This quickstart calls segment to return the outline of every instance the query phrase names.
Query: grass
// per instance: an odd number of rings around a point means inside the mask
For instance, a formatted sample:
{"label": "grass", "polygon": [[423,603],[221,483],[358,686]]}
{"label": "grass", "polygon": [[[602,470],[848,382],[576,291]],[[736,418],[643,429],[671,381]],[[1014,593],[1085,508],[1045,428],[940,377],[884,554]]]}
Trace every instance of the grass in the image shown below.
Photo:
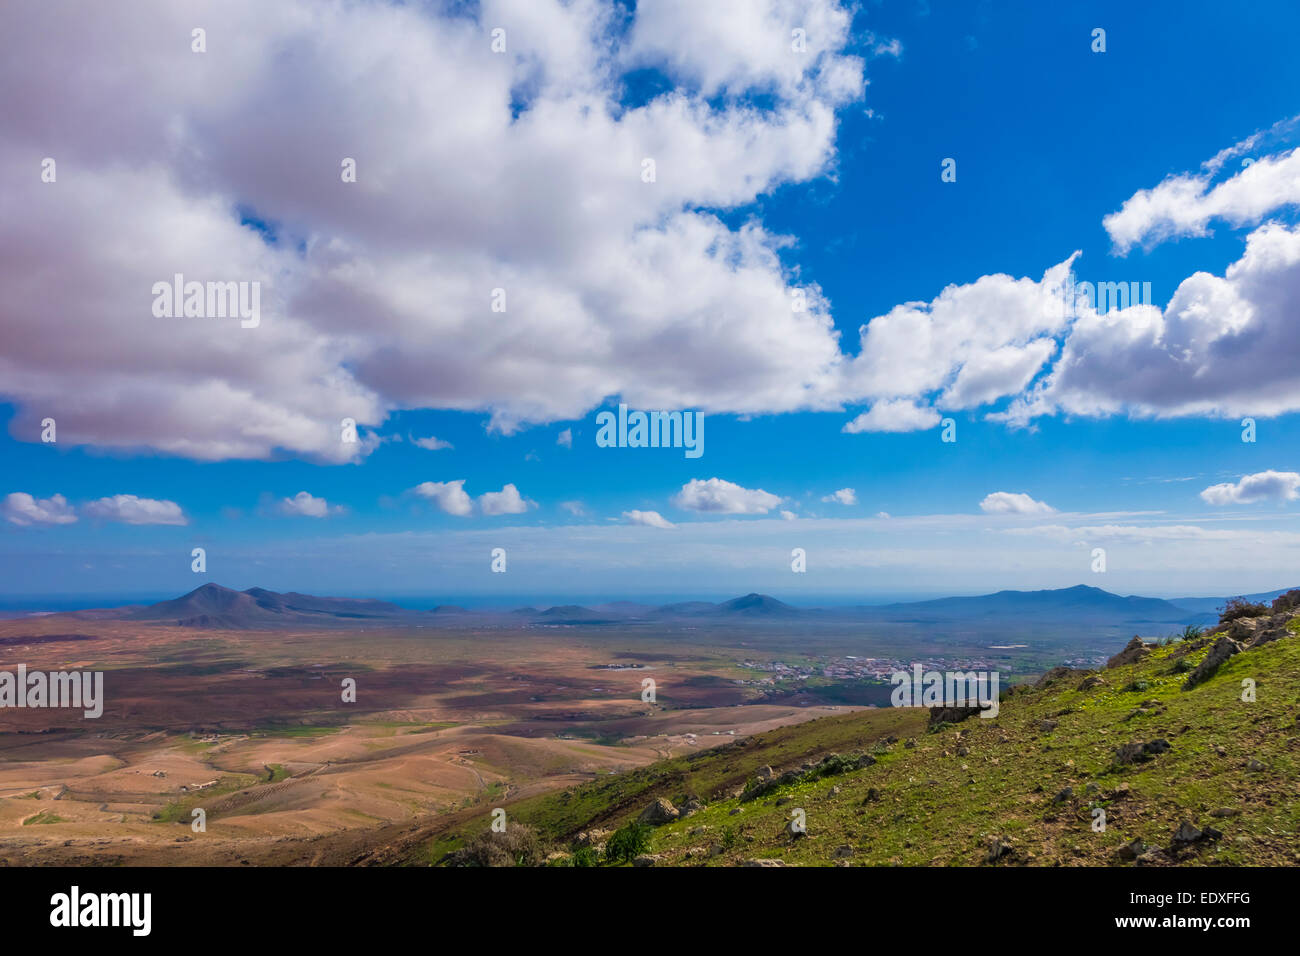
{"label": "grass", "polygon": [[[751,857],[777,857],[792,865],[984,865],[991,840],[999,836],[1016,848],[1008,863],[1038,865],[1117,865],[1119,848],[1135,838],[1164,849],[1183,820],[1224,832],[1183,862],[1207,864],[1294,865],[1300,862],[1300,805],[1294,783],[1300,776],[1300,640],[1284,639],[1231,657],[1209,681],[1185,691],[1186,666],[1198,664],[1210,647],[1189,651],[1187,642],[1167,643],[1136,664],[1099,671],[1106,684],[1080,691],[1081,671],[1037,689],[1027,685],[1003,701],[998,718],[972,718],[927,735],[925,711],[887,708],[823,718],[510,805],[510,818],[534,826],[544,841],[562,850],[579,830],[624,827],[656,796],[678,801],[696,793],[708,806],[692,816],[655,829],[648,845],[663,865],[732,865]],[[877,764],[820,779],[806,779],[742,804],[736,794],[764,764],[778,773],[818,761],[829,752],[871,751]],[[1143,763],[1117,767],[1114,752],[1122,743],[1167,739],[1172,749]],[[433,861],[487,824],[486,816],[426,846],[426,859]],[[807,835],[791,836],[785,829],[795,808],[806,813]],[[1256,701],[1242,701],[1242,681],[1255,681]],[[1092,829],[1094,808],[1107,813],[1103,832]],[[1039,722],[1051,718],[1058,725],[1044,732]],[[1300,617],[1289,625],[1300,634]],[[1236,815],[1210,816],[1215,809]]]}

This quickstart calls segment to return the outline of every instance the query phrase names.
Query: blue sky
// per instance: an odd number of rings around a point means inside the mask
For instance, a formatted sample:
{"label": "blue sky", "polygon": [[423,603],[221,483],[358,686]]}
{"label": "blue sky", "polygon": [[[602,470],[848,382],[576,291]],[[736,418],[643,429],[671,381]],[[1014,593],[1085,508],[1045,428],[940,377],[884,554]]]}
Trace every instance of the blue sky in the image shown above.
{"label": "blue sky", "polygon": [[[724,172],[754,162],[755,195],[660,156],[658,188],[681,191],[610,231],[609,260],[632,276],[614,291],[586,272],[583,240],[561,232],[529,248],[531,232],[492,200],[528,174],[504,161],[498,184],[472,167],[426,182],[418,201],[392,180],[432,160],[413,147],[407,168],[376,149],[360,161],[368,196],[393,204],[387,217],[347,200],[302,198],[258,170],[237,101],[220,110],[200,82],[162,103],[112,105],[181,119],[183,144],[136,145],[79,137],[70,127],[98,94],[72,80],[49,87],[43,120],[14,119],[12,156],[68,155],[55,186],[7,187],[36,239],[14,229],[4,242],[50,248],[56,262],[0,314],[18,349],[0,379],[5,518],[0,529],[0,593],[9,603],[55,595],[170,595],[211,579],[231,586],[468,601],[769,593],[800,603],[1092,584],[1128,594],[1227,594],[1293,585],[1300,540],[1295,512],[1300,340],[1295,334],[1297,270],[1286,257],[1297,202],[1284,175],[1245,181],[1246,161],[1283,163],[1295,148],[1300,85],[1290,45],[1300,23],[1294,4],[1120,4],[869,3],[850,15],[830,0],[778,4],[751,26],[681,22],[682,30],[765,31],[800,23],[848,26],[815,67],[794,77],[720,45],[659,42],[650,5],[592,28],[632,51],[610,75],[581,64],[564,12],[523,15],[511,3],[405,9],[430,30],[474,39],[496,22],[539,47],[517,61],[500,90],[525,90],[523,120],[600,92],[616,121],[677,97],[748,128],[751,141],[701,122],[696,160]],[[171,342],[174,326],[109,327],[142,343],[128,356],[59,358],[91,315],[131,312],[113,291],[103,309],[77,300],[78,279],[99,270],[108,288],[124,273],[170,278],[176,264],[163,253],[58,253],[83,216],[130,239],[172,225],[194,239],[185,262],[196,276],[207,262],[203,236],[221,248],[220,278],[268,277],[267,332],[203,326],[197,341]],[[1150,282],[1157,311],[1175,298],[1219,328],[1151,346],[1183,370],[1164,379],[1134,340],[1150,315],[995,336],[1016,292],[980,293],[982,276],[1038,280],[1077,251],[1078,280]],[[930,304],[952,285],[952,318],[921,355],[883,348],[874,371],[830,376],[791,357],[838,348],[845,364],[879,346],[860,338],[860,327],[908,303]],[[596,447],[596,414],[624,398],[636,408],[703,409],[706,451]],[[672,217],[708,216],[727,241],[760,227],[763,249],[735,251],[740,267],[671,285],[667,297],[623,292],[648,268],[693,269]],[[955,327],[987,332],[998,356],[1051,341],[1052,357],[987,401],[960,400],[954,379],[988,354],[944,351]],[[505,314],[468,315],[459,333],[419,322],[460,308],[455,278],[484,264],[483,299],[497,274],[548,276],[547,295]],[[770,274],[789,287],[816,289],[821,332],[765,318],[714,321],[717,301],[730,302]],[[192,226],[147,202],[100,210],[73,190],[109,189],[122,166],[169,183]],[[531,187],[575,205],[604,200],[616,220],[633,203],[585,178],[551,174]],[[1233,292],[1184,284],[1199,272],[1222,278],[1269,222],[1278,246]],[[781,110],[833,120],[805,159],[774,129]],[[856,417],[895,401],[922,410],[912,430],[845,429]],[[351,112],[293,134],[338,164]],[[352,400],[362,428],[359,454],[319,443]],[[478,116],[445,94],[424,105],[452,140]],[[443,298],[393,283],[448,259]],[[517,321],[528,355],[464,331]],[[1178,176],[1202,177],[1199,194],[1156,193],[1150,209],[1132,198]],[[101,56],[125,58],[154,38],[109,31]],[[562,147],[596,154],[601,133],[579,125]],[[389,153],[402,157],[410,134],[396,118],[383,126]],[[421,483],[459,482],[470,499],[421,496]],[[174,359],[182,348],[220,357],[200,375]],[[856,63],[866,83],[846,93],[830,66]],[[40,302],[70,323],[42,343]],[[618,340],[618,363],[583,353],[584,342]],[[649,253],[635,240],[660,230],[672,252]],[[39,421],[51,413],[60,424],[58,443],[41,443]],[[387,275],[380,294],[351,280],[368,269]],[[41,211],[52,189],[73,194],[70,207]],[[905,384],[928,361],[942,384]],[[208,573],[190,572],[191,548],[207,549]],[[490,573],[491,548],[507,549],[508,572]],[[938,417],[956,421],[957,442],[941,443]],[[501,514],[480,498],[514,487]],[[429,219],[402,220],[402,206],[419,201]],[[807,550],[808,572],[790,571],[794,547]],[[694,497],[683,489],[711,478],[725,483]],[[1257,441],[1241,441],[1245,416],[1257,418]],[[941,182],[941,161],[956,159],[956,182]],[[1090,50],[1095,27],[1106,29],[1105,53]],[[321,36],[349,32],[321,15]],[[1107,571],[1094,572],[1094,548],[1106,549]],[[305,491],[308,513],[284,504]],[[1217,168],[1202,164],[1241,143]],[[659,142],[682,135],[665,120]],[[432,435],[451,447],[416,447]]]}

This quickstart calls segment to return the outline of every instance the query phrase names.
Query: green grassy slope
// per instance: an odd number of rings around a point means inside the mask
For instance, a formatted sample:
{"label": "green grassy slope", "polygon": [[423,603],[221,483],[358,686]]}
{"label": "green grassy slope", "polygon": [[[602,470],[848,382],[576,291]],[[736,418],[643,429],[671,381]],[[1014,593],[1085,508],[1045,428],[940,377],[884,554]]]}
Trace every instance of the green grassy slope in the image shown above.
{"label": "green grassy slope", "polygon": [[[547,847],[566,852],[578,831],[626,825],[656,796],[679,804],[692,794],[705,801],[705,809],[653,830],[649,850],[658,865],[729,865],[769,857],[791,865],[983,865],[994,861],[989,849],[999,841],[998,865],[1133,865],[1118,852],[1136,838],[1162,850],[1141,863],[1295,865],[1300,857],[1300,637],[1288,637],[1232,656],[1208,682],[1184,691],[1187,673],[1210,649],[1181,643],[1160,647],[1139,663],[1093,672],[1074,671],[1041,687],[1020,687],[1007,696],[996,719],[973,718],[928,733],[925,709],[882,709],[826,718],[772,731],[733,745],[658,763],[638,771],[510,805],[509,819],[533,827]],[[815,764],[829,753],[870,752],[877,762],[845,773],[791,784],[743,803],[737,795],[765,764],[777,773]],[[1118,765],[1114,756],[1122,743],[1165,739],[1171,748],[1138,764]],[[426,862],[436,862],[486,826],[486,819],[423,848]],[[1186,846],[1173,842],[1173,833],[1184,822],[1222,832]],[[806,834],[792,835],[786,827],[796,809],[806,815]],[[1255,681],[1255,701],[1242,701],[1244,678]],[[1106,683],[1080,691],[1088,672]],[[1105,810],[1105,829],[1095,829],[1094,808]],[[1287,626],[1300,635],[1300,616]]]}

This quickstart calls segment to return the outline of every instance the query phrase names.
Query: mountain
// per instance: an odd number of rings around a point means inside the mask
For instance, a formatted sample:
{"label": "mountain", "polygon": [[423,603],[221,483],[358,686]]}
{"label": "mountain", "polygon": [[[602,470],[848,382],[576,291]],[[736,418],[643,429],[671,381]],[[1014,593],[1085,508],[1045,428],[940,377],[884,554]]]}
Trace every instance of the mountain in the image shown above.
{"label": "mountain", "polygon": [[974,597],[957,597],[887,605],[863,610],[895,620],[912,620],[916,621],[997,617],[1050,616],[1058,620],[1095,620],[1137,622],[1178,622],[1196,613],[1186,608],[1162,599],[1118,595],[1095,587],[1079,585],[1064,589],[1029,591],[1006,590]]}
{"label": "mountain", "polygon": [[[261,629],[287,627],[408,626],[427,625],[433,617],[455,626],[523,626],[540,625],[595,626],[676,621],[752,627],[793,623],[943,625],[959,622],[969,628],[1004,627],[1023,630],[1052,625],[1075,630],[1097,627],[1136,627],[1148,632],[1207,622],[1226,598],[1190,598],[1174,601],[1136,596],[1122,596],[1084,584],[1064,589],[1029,591],[1004,590],[991,594],[874,606],[798,608],[765,594],[752,593],[723,602],[691,601],[656,606],[616,601],[589,607],[574,605],[517,608],[511,611],[467,609],[446,604],[429,611],[414,611],[386,601],[313,596],[296,592],[280,593],[257,587],[240,591],[208,583],[183,596],[151,605],[70,612],[69,617],[85,620],[123,620],[217,629]],[[1284,592],[1247,596],[1262,601]]]}
{"label": "mountain", "polygon": [[344,626],[367,622],[394,622],[412,617],[416,613],[387,602],[371,600],[319,597],[292,592],[279,593],[260,588],[238,591],[215,584],[206,584],[178,598],[143,607],[125,608],[116,617],[121,620],[167,623],[187,627],[230,629],[253,629],[306,626]]}

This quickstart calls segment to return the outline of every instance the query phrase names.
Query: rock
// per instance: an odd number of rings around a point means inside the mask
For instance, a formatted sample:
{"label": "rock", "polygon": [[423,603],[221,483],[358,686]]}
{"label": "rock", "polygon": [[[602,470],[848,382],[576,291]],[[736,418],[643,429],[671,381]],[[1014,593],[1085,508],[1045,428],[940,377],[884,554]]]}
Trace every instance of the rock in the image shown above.
{"label": "rock", "polygon": [[1291,618],[1291,614],[1281,613],[1261,620],[1253,638],[1249,643],[1249,648],[1257,647],[1279,639],[1291,636],[1291,632],[1286,626]]}
{"label": "rock", "polygon": [[1210,816],[1217,818],[1229,818],[1240,814],[1241,810],[1234,808],[1219,808],[1211,811]]}
{"label": "rock", "polygon": [[858,768],[863,768],[873,765],[878,762],[875,757],[869,754],[863,754],[858,758],[857,765]]}
{"label": "rock", "polygon": [[1272,603],[1272,611],[1277,612],[1289,611],[1300,608],[1300,589],[1294,589],[1274,599]]}
{"label": "rock", "polygon": [[[1184,685],[1184,689],[1189,689],[1198,685],[1211,677],[1225,661],[1242,650],[1241,645],[1228,636],[1221,636],[1212,647],[1209,653],[1197,667],[1192,671]],[[1248,619],[1238,619],[1233,625]]]}
{"label": "rock", "polygon": [[1097,675],[1093,675],[1084,679],[1078,686],[1078,691],[1086,691],[1101,686],[1107,686],[1107,682],[1101,677]]}
{"label": "rock", "polygon": [[1150,848],[1136,858],[1136,864],[1140,866],[1160,865],[1169,862],[1168,856],[1160,848]]}
{"label": "rock", "polygon": [[592,830],[580,832],[576,837],[574,841],[574,846],[578,848],[589,847],[594,847],[604,843],[610,831],[603,829],[594,829]]}
{"label": "rock", "polygon": [[1259,772],[1265,770],[1266,768],[1265,764],[1256,759],[1250,759],[1246,765],[1246,770],[1253,772]]}
{"label": "rock", "polygon": [[1116,750],[1115,764],[1121,766],[1137,763],[1143,763],[1154,757],[1169,751],[1171,747],[1169,743],[1161,738],[1148,742],[1139,741],[1123,744]]}
{"label": "rock", "polygon": [[679,810],[681,817],[686,817],[705,809],[705,805],[697,796],[690,795]]}
{"label": "rock", "polygon": [[1173,836],[1173,842],[1176,844],[1184,844],[1193,843],[1201,839],[1203,832],[1188,821],[1184,821],[1175,832]]}
{"label": "rock", "polygon": [[1137,859],[1145,853],[1147,848],[1143,841],[1139,838],[1135,838],[1130,842],[1124,845],[1117,850],[1118,856],[1122,859],[1131,861]]}
{"label": "rock", "polygon": [[1061,803],[1073,798],[1074,794],[1072,787],[1066,787],[1058,793],[1056,795],[1053,799],[1053,803]]}
{"label": "rock", "polygon": [[916,741],[915,738],[908,738],[904,743],[904,749],[915,749],[916,745]]}
{"label": "rock", "polygon": [[928,709],[930,713],[928,726],[932,728],[942,723],[959,723],[981,712],[982,708],[976,707],[932,707]]}
{"label": "rock", "polygon": [[632,862],[633,867],[650,867],[655,866],[660,858],[658,855],[648,854],[644,854],[636,856]]}
{"label": "rock", "polygon": [[964,757],[968,756],[970,752],[968,747],[962,746],[957,748],[956,753],[958,757]]}
{"label": "rock", "polygon": [[1038,726],[1038,730],[1045,733],[1053,731],[1059,725],[1059,721],[1050,719],[1044,719],[1039,721]]}
{"label": "rock", "polygon": [[775,801],[775,806],[781,807],[792,802],[793,798],[788,796],[783,797],[779,798]]}
{"label": "rock", "polygon": [[729,816],[733,816],[737,815],[741,813],[741,808],[734,808],[729,811]]}
{"label": "rock", "polygon": [[835,856],[838,858],[847,858],[853,856],[854,852],[853,847],[847,844],[844,844],[837,847],[835,851]]}
{"label": "rock", "polygon": [[1089,782],[1085,788],[1085,794],[1090,796],[1098,794],[1101,791],[1097,784],[1093,782]]}
{"label": "rock", "polygon": [[1134,636],[1126,647],[1107,661],[1107,669],[1138,662],[1148,656],[1151,651],[1151,647],[1141,640],[1140,636]]}
{"label": "rock", "polygon": [[1074,672],[1072,669],[1064,666],[1057,666],[1044,673],[1034,684],[1035,689],[1040,689],[1056,681],[1068,676]]}
{"label": "rock", "polygon": [[787,864],[782,860],[765,858],[759,859],[749,859],[742,861],[739,865],[743,867],[785,867]]}
{"label": "rock", "polygon": [[672,822],[680,817],[680,812],[671,802],[664,798],[658,798],[643,810],[638,819],[639,823],[657,826]]}
{"label": "rock", "polygon": [[760,783],[769,781],[773,778],[774,772],[770,766],[764,765],[759,768],[756,775],[757,779]]}
{"label": "rock", "polygon": [[986,862],[991,863],[995,863],[1004,858],[1014,853],[1014,847],[1007,838],[999,836],[991,839],[988,853],[986,857]]}

